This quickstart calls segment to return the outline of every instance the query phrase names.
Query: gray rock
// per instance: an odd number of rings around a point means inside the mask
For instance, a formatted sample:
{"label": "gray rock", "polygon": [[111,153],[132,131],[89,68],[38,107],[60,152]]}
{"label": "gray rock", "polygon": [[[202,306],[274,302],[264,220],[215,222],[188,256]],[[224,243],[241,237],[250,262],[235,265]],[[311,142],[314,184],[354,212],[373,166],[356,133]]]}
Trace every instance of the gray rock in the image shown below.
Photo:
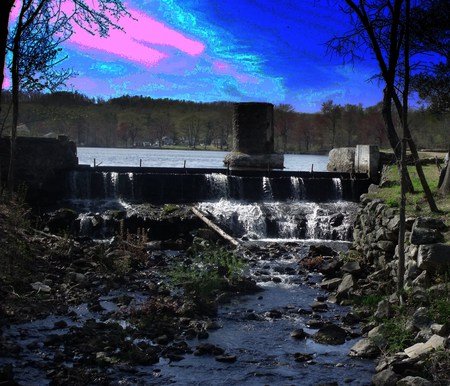
{"label": "gray rock", "polygon": [[313,336],[314,341],[318,342],[318,343],[334,345],[339,345],[345,343],[347,336],[347,332],[340,327],[334,324],[328,324],[319,329]]}
{"label": "gray rock", "polygon": [[437,335],[433,335],[427,342],[423,343],[418,343],[405,349],[404,352],[411,358],[416,358],[426,354],[434,350],[435,349],[444,348],[446,338]]}
{"label": "gray rock", "polygon": [[391,303],[387,300],[383,300],[378,303],[377,310],[374,315],[375,318],[379,320],[387,319],[387,318],[391,317],[393,313]]}
{"label": "gray rock", "polygon": [[430,328],[432,321],[429,317],[428,314],[428,309],[425,307],[419,307],[414,313],[412,317],[412,323],[417,329],[422,330],[420,329]]}
{"label": "gray rock", "polygon": [[360,265],[358,261],[348,261],[342,266],[341,270],[344,272],[353,274],[358,273],[361,269]]}
{"label": "gray rock", "polygon": [[347,148],[338,148],[332,149],[329,153],[329,161],[327,165],[327,170],[329,171],[352,172],[354,171],[355,147],[349,147]]}
{"label": "gray rock", "polygon": [[353,277],[351,274],[345,274],[343,278],[341,283],[338,288],[337,291],[336,295],[338,299],[342,299],[347,297],[349,293],[353,288],[355,284]]}
{"label": "gray rock", "polygon": [[411,232],[410,237],[410,242],[415,245],[430,244],[437,243],[443,241],[443,236],[440,231],[435,229],[418,227],[414,225]]}
{"label": "gray rock", "polygon": [[372,381],[373,386],[395,386],[400,377],[390,368],[388,368],[378,373],[373,376]]}
{"label": "gray rock", "polygon": [[450,245],[439,243],[434,244],[426,245],[420,245],[417,260],[419,269],[426,270],[432,272],[442,272],[446,269],[450,267]]}
{"label": "gray rock", "polygon": [[340,278],[332,278],[334,279],[325,280],[323,281],[319,284],[320,288],[325,289],[329,291],[333,291],[337,289],[343,280]]}
{"label": "gray rock", "polygon": [[374,358],[378,356],[380,352],[379,347],[374,343],[372,339],[368,338],[363,338],[356,343],[350,350],[349,355],[350,356],[365,358]]}
{"label": "gray rock", "polygon": [[442,231],[446,231],[448,228],[444,222],[440,219],[429,217],[420,217],[415,220],[413,226],[423,228],[434,229]]}
{"label": "gray rock", "polygon": [[401,379],[397,382],[396,386],[431,386],[432,384],[431,382],[423,378],[416,376],[408,376],[406,377]]}

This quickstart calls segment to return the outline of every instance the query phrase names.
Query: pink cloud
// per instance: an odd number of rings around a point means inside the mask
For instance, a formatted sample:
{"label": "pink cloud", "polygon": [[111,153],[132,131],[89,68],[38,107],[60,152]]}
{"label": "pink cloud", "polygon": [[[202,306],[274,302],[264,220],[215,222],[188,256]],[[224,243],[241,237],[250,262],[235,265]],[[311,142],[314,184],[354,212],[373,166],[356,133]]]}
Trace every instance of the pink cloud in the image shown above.
{"label": "pink cloud", "polygon": [[212,63],[213,67],[213,72],[217,74],[224,75],[228,75],[233,77],[240,82],[245,83],[256,83],[259,81],[254,77],[249,75],[245,75],[241,74],[232,66],[227,63],[220,61],[215,61]]}
{"label": "pink cloud", "polygon": [[70,43],[78,45],[81,49],[94,49],[108,52],[149,67],[153,66],[169,56],[161,50],[150,46],[154,45],[172,47],[192,56],[200,55],[206,47],[202,43],[191,39],[157,21],[140,11],[129,9],[132,18],[125,18],[121,19],[120,24],[124,30],[111,29],[108,37],[102,38],[97,35],[92,35],[76,25],[75,32],[71,38]]}

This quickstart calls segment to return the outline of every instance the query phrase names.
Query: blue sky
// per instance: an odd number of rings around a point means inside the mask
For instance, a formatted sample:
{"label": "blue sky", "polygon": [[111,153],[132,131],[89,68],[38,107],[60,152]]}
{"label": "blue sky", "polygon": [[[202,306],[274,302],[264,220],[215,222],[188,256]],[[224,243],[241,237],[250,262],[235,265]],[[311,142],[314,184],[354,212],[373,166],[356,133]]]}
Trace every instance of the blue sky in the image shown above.
{"label": "blue sky", "polygon": [[63,66],[73,68],[79,75],[68,83],[68,87],[91,97],[99,96],[107,99],[125,94],[148,96],[154,98],[172,98],[203,102],[222,101],[260,101],[291,104],[298,112],[318,112],[323,102],[330,99],[339,104],[362,104],[367,107],[378,103],[382,97],[380,86],[367,80],[377,72],[377,66],[368,58],[365,62],[344,65],[342,58],[327,56],[325,43],[336,34],[341,34],[349,29],[347,17],[325,0],[183,0],[131,0],[126,3],[134,18],[120,21],[126,32],[115,31],[106,39],[95,38],[79,30],[65,46],[65,52],[70,56]]}

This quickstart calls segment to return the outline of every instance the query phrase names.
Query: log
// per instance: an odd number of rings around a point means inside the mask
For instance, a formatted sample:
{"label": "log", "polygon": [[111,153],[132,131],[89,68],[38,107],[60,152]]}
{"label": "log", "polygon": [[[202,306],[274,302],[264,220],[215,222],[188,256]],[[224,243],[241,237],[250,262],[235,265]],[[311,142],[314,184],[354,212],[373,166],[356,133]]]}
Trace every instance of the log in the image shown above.
{"label": "log", "polygon": [[228,234],[206,217],[201,211],[194,207],[192,207],[192,210],[195,215],[200,219],[211,229],[220,235],[221,237],[235,246],[240,246],[241,244],[240,242]]}

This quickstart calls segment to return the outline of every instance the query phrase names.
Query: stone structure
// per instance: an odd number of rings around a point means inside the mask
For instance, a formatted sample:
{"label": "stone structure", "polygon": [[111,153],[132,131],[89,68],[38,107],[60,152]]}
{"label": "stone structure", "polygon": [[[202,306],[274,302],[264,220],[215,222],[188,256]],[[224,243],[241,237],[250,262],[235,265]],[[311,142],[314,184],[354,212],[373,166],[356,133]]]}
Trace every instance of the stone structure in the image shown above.
{"label": "stone structure", "polygon": [[250,103],[239,103],[235,104],[233,118],[233,143],[232,152],[225,157],[224,162],[230,169],[280,169],[284,168],[284,156],[281,154],[276,154],[274,150],[273,108],[271,103],[262,103],[252,102]]}
{"label": "stone structure", "polygon": [[329,154],[329,161],[327,167],[328,171],[367,173],[373,181],[377,181],[379,177],[380,165],[380,153],[378,147],[374,145],[357,145],[355,149],[354,147],[338,148],[332,149]]}
{"label": "stone structure", "polygon": [[[400,220],[398,209],[390,207],[378,199],[372,200],[362,195],[359,211],[354,224],[354,237],[353,248],[363,256],[365,263],[373,266],[385,275],[392,277],[390,283],[396,283],[398,259],[397,251],[398,245],[398,229]],[[411,288],[415,282],[419,281],[424,273],[445,272],[450,266],[450,246],[442,243],[443,239],[443,233],[449,229],[440,219],[417,217],[419,218],[408,218],[406,225],[407,229],[405,248],[406,261],[405,284],[407,288]]]}
{"label": "stone structure", "polygon": [[[15,177],[16,186],[24,186],[27,192],[27,200],[33,204],[44,204],[54,202],[64,191],[64,177],[61,173],[78,165],[78,160],[76,152],[76,145],[65,136],[60,136],[57,138],[17,137],[16,148]],[[2,182],[4,184],[8,174],[10,151],[10,137],[0,138],[0,167]]]}

